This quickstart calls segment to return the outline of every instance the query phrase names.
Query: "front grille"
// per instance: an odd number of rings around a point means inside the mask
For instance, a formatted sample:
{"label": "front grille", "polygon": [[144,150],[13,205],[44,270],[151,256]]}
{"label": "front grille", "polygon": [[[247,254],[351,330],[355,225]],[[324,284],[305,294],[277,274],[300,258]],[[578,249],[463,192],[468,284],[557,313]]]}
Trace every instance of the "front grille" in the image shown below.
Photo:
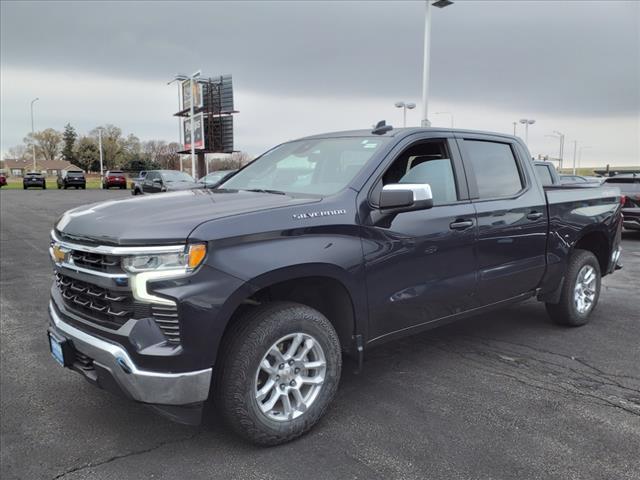
{"label": "front grille", "polygon": [[111,273],[119,273],[123,272],[120,263],[120,257],[74,250],[70,254],[74,264],[79,267]]}
{"label": "front grille", "polygon": [[117,328],[124,324],[135,312],[134,299],[129,291],[112,291],[61,274],[56,272],[56,283],[66,306],[70,309],[96,320],[100,323],[113,328]]}
{"label": "front grille", "polygon": [[90,321],[109,328],[117,329],[130,319],[153,318],[166,337],[168,342],[176,345],[180,343],[180,328],[177,307],[173,305],[150,304],[136,301],[129,290],[109,290],[56,272],[55,281],[66,307],[73,312]]}

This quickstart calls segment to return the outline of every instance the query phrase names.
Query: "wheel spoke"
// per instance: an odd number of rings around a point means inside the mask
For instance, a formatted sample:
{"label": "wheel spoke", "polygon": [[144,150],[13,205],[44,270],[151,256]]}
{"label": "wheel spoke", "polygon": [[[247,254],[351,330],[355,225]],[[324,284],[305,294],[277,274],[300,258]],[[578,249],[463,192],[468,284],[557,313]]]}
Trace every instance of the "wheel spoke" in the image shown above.
{"label": "wheel spoke", "polygon": [[293,417],[294,410],[291,404],[290,397],[289,399],[288,393],[285,393],[281,395],[281,399],[283,407],[284,415],[289,419]]}
{"label": "wheel spoke", "polygon": [[301,362],[313,347],[314,345],[314,341],[310,339],[306,339],[304,343],[304,347],[299,354],[294,359]]}
{"label": "wheel spoke", "polygon": [[321,376],[317,375],[318,376],[310,377],[302,377],[301,376],[300,381],[305,384],[315,385],[319,385],[323,383],[325,379]]}
{"label": "wheel spoke", "polygon": [[323,361],[314,361],[312,362],[306,362],[303,364],[304,368],[308,370],[312,369],[316,369],[324,367],[327,363]]}
{"label": "wheel spoke", "polygon": [[262,370],[266,372],[271,375],[276,373],[276,368],[270,364],[266,357],[264,358],[260,365]]}
{"label": "wheel spoke", "polygon": [[294,357],[296,352],[300,346],[303,341],[304,338],[302,334],[298,333],[294,338],[292,342],[285,355],[286,358],[290,358]]}
{"label": "wheel spoke", "polygon": [[277,362],[283,362],[285,359],[282,353],[278,348],[276,344],[269,350],[268,354],[269,354],[275,358]]}
{"label": "wheel spoke", "polygon": [[272,378],[268,379],[264,386],[257,392],[256,399],[260,402],[266,397],[276,384],[276,383]]}
{"label": "wheel spoke", "polygon": [[277,392],[273,392],[271,396],[267,402],[265,403],[258,402],[259,408],[265,413],[269,413],[274,407],[280,398],[280,394],[276,391]]}
{"label": "wheel spoke", "polygon": [[295,397],[296,405],[296,409],[302,412],[306,411],[307,410],[307,406],[305,402],[301,392],[297,389],[293,389],[292,392],[294,399]]}

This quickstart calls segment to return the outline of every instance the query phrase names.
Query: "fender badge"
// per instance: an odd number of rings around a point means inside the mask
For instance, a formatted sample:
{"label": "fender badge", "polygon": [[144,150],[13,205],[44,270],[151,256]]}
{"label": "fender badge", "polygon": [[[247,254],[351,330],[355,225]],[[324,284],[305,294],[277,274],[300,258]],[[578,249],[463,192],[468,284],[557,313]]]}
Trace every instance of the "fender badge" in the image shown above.
{"label": "fender badge", "polygon": [[297,214],[293,214],[293,219],[300,220],[320,217],[340,215],[346,215],[346,209],[339,209],[337,210],[331,210],[311,212],[301,213]]}

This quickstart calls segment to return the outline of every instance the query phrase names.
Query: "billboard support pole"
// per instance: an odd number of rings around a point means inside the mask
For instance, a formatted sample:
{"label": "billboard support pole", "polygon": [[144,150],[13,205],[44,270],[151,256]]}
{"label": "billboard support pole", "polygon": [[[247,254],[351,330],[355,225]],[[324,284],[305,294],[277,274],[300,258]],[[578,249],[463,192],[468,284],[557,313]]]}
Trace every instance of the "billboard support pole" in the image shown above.
{"label": "billboard support pole", "polygon": [[194,89],[195,83],[195,79],[200,76],[201,71],[197,71],[192,75],[190,79],[191,97],[190,107],[191,141],[191,159],[192,169],[191,174],[194,179],[197,179],[196,170],[195,140],[195,123],[194,119],[195,101],[195,93]]}

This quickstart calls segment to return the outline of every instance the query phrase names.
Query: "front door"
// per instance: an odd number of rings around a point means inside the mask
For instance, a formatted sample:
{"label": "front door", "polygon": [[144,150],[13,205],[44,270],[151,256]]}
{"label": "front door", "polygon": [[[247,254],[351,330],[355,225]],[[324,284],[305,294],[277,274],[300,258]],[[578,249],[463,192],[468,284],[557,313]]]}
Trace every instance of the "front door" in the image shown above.
{"label": "front door", "polygon": [[434,205],[431,209],[401,213],[389,221],[365,227],[363,244],[369,305],[369,341],[381,340],[393,334],[407,331],[470,309],[475,306],[476,266],[475,250],[476,230],[475,210],[468,197],[465,177],[457,148],[452,138],[434,138],[424,135],[421,139],[404,147],[396,156],[373,188],[370,201],[373,202],[384,184],[397,183],[428,183],[432,189]]}

